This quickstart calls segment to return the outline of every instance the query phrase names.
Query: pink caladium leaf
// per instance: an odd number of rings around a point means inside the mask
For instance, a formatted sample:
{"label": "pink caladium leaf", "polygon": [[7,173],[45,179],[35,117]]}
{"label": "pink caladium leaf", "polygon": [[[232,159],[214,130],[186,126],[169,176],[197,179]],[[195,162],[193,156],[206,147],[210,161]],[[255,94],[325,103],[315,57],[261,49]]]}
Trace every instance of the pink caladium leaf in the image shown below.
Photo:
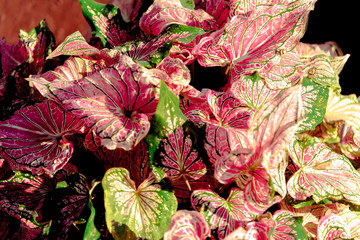
{"label": "pink caladium leaf", "polygon": [[173,0],[169,1],[161,0],[155,0],[153,4],[149,8],[143,15],[140,19],[139,23],[140,27],[144,32],[157,36],[167,27],[172,24],[187,25],[185,26],[200,28],[206,30],[216,30],[216,22],[213,17],[208,14],[202,10],[191,10],[183,7],[180,0]]}
{"label": "pink caladium leaf", "polygon": [[66,39],[48,56],[48,60],[49,59],[62,55],[79,56],[92,55],[98,53],[100,50],[94,47],[87,43],[85,39],[79,31],[76,31],[70,35],[66,37]]}
{"label": "pink caladium leaf", "polygon": [[193,211],[183,210],[179,210],[171,217],[169,229],[165,232],[164,236],[164,240],[186,239],[203,240],[210,236],[210,228],[203,215],[197,212]]}
{"label": "pink caladium leaf", "polygon": [[113,149],[115,150],[110,150],[105,147],[101,145],[101,138],[96,135],[93,131],[89,131],[85,138],[85,144],[86,148],[93,152],[98,159],[101,160],[104,165],[106,170],[115,167],[122,167],[128,169],[130,173],[131,178],[135,180],[136,186],[139,186],[149,175],[151,171],[149,164],[147,149],[149,148],[145,140],[143,140],[131,150],[129,151],[119,148]]}
{"label": "pink caladium leaf", "polygon": [[162,189],[161,185],[155,181],[155,177],[153,174],[137,187],[132,179],[130,179],[129,172],[123,168],[111,168],[106,172],[102,181],[104,192],[105,215],[106,223],[110,232],[114,235],[119,234],[121,230],[114,227],[120,224],[125,225],[139,237],[142,238],[158,240],[162,238],[170,223],[171,216],[176,212],[177,206],[177,200],[173,193]]}
{"label": "pink caladium leaf", "polygon": [[275,223],[275,225],[272,230],[270,230],[269,238],[272,239],[276,240],[287,239],[307,239],[306,233],[303,226],[302,225],[302,217],[298,217],[291,213],[291,212],[284,210],[279,210],[274,213],[274,214],[272,218]]}
{"label": "pink caladium leaf", "polygon": [[222,198],[217,194],[210,190],[200,190],[194,191],[191,197],[191,201],[193,208],[200,211],[204,205],[205,211],[202,213],[209,224],[212,230],[215,230],[217,235],[218,239],[223,239],[233,231],[239,227],[244,226],[244,222],[247,221],[252,220],[252,214],[245,206],[244,193],[239,189],[231,189],[229,196],[226,200]]}
{"label": "pink caladium leaf", "polygon": [[20,110],[9,120],[0,123],[0,138],[1,156],[7,160],[10,164],[13,170],[30,171],[34,174],[38,174],[42,173],[53,174],[64,166],[69,160],[73,151],[73,145],[67,138],[76,133],[84,133],[88,130],[84,125],[84,123],[72,114],[64,110],[54,102],[49,101],[24,108]]}
{"label": "pink caladium leaf", "polygon": [[330,214],[321,218],[321,219],[318,226],[318,231],[317,235],[318,239],[323,239],[327,240],[334,239],[351,239],[350,229],[348,227],[344,220],[339,216],[335,214]]}
{"label": "pink caladium leaf", "polygon": [[3,79],[7,77],[10,72],[18,66],[26,61],[27,57],[26,49],[21,40],[19,40],[17,44],[11,45],[6,44],[5,40],[1,38],[0,42],[0,46],[1,66],[2,74],[1,78]]}
{"label": "pink caladium leaf", "polygon": [[140,142],[147,134],[150,128],[150,124],[149,120],[155,113],[159,97],[154,90],[154,85],[159,85],[160,80],[159,77],[163,76],[160,70],[153,69],[149,70],[133,62],[129,57],[121,56],[118,63],[77,81],[59,81],[46,84],[48,89],[47,97],[53,98],[61,102],[64,107],[83,120],[87,126],[91,127],[102,140],[102,144],[109,149],[122,148],[126,150],[130,150]]}
{"label": "pink caladium leaf", "polygon": [[[360,175],[354,168],[351,163],[346,157],[335,152],[330,148],[315,138],[314,139],[302,142],[294,140],[289,147],[289,153],[296,167],[297,172],[291,177],[287,184],[289,194],[294,198],[302,201],[308,197],[312,196],[315,201],[318,202],[325,198],[336,199],[344,199],[355,204],[359,204],[360,200],[358,193],[360,186],[359,182]],[[346,181],[341,180],[346,177]]]}
{"label": "pink caladium leaf", "polygon": [[267,102],[272,100],[276,95],[278,95],[281,90],[273,90],[267,87],[266,85],[257,72],[252,75],[241,75],[240,78],[235,81],[231,86],[230,90],[234,96],[242,102],[246,106],[254,110],[259,109],[261,105]]}
{"label": "pink caladium leaf", "polygon": [[143,4],[144,0],[111,0],[112,4],[118,7],[121,13],[122,18],[126,23],[131,22],[135,20],[138,16],[139,11]]}
{"label": "pink caladium leaf", "polygon": [[195,144],[196,139],[192,136],[190,126],[181,125],[173,132],[168,135],[168,136],[161,140],[158,151],[154,156],[154,164],[160,166],[164,171],[166,175],[172,182],[176,182],[178,180],[182,178],[186,181],[189,179],[193,179],[196,180],[202,177],[206,172],[206,166],[203,162],[202,158]]}
{"label": "pink caladium leaf", "polygon": [[207,1],[195,0],[196,9],[202,9],[212,16],[213,16],[216,21],[219,28],[222,28],[224,24],[228,21],[230,8],[229,10],[229,4],[227,0],[211,0]]}
{"label": "pink caladium leaf", "polygon": [[[234,16],[222,29],[212,33],[210,36],[202,38],[200,42],[193,50],[193,54],[197,56],[200,64],[204,66],[225,66],[230,63],[232,79],[241,74],[252,74],[256,71],[270,79],[275,81],[272,85],[277,88],[285,88],[292,84],[294,80],[293,75],[298,76],[296,69],[301,62],[288,55],[295,46],[305,29],[308,13],[313,7],[314,1],[296,1],[289,5],[276,8],[271,8],[265,11],[261,11],[248,18],[244,18],[241,16]],[[289,75],[290,79],[279,78],[273,74],[280,71],[285,71]],[[284,65],[284,70],[281,66],[282,62],[290,66]],[[275,67],[277,65],[279,69]]]}

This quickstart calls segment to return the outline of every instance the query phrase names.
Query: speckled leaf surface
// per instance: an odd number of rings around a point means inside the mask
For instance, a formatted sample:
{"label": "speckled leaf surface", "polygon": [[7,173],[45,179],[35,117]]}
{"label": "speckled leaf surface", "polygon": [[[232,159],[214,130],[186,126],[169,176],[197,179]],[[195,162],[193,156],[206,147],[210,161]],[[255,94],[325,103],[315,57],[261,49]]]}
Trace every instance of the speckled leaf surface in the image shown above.
{"label": "speckled leaf surface", "polygon": [[24,108],[20,110],[10,119],[0,123],[0,138],[1,156],[5,158],[10,164],[11,168],[15,170],[30,171],[34,174],[45,173],[52,174],[59,170],[69,161],[73,151],[73,144],[67,138],[76,133],[84,133],[87,129],[82,121],[72,114],[64,110],[54,102],[49,101]]}
{"label": "speckled leaf surface", "polygon": [[[337,199],[343,199],[358,205],[360,201],[360,199],[358,194],[360,186],[359,182],[360,175],[354,168],[349,160],[344,156],[332,151],[329,147],[315,139],[311,141],[300,142],[295,139],[289,147],[289,153],[296,167],[296,172],[290,179],[287,184],[289,194],[294,198],[302,201],[311,195],[316,202],[326,198]],[[346,177],[346,181],[342,180]]]}
{"label": "speckled leaf surface", "polygon": [[91,55],[97,53],[101,51],[87,43],[85,39],[79,31],[77,31],[72,34],[66,37],[66,39],[48,56],[48,60],[49,59],[62,55],[79,56]]}
{"label": "speckled leaf surface", "polygon": [[123,224],[130,228],[138,237],[158,240],[162,238],[164,233],[169,227],[171,216],[176,212],[177,206],[177,200],[173,193],[166,190],[162,190],[161,186],[155,182],[155,176],[151,177],[145,180],[140,186],[136,187],[134,182],[130,179],[128,170],[122,168],[112,168],[106,172],[102,182],[104,190],[105,217],[109,231],[114,234],[115,225]]}
{"label": "speckled leaf surface", "polygon": [[178,210],[172,217],[170,223],[169,229],[165,233],[164,240],[183,240],[187,239],[200,240],[206,239],[206,237],[210,237],[210,228],[203,215],[197,212],[193,211],[183,210]]}
{"label": "speckled leaf surface", "polygon": [[200,190],[194,191],[191,197],[191,201],[193,208],[199,211],[204,204],[205,210],[202,214],[204,215],[206,220],[209,224],[212,230],[215,230],[219,239],[224,239],[226,236],[239,227],[244,225],[243,221],[248,221],[252,219],[252,215],[245,206],[244,199],[244,193],[239,189],[231,189],[229,196],[226,200],[222,198],[217,194],[210,190]]}
{"label": "speckled leaf surface", "polygon": [[159,83],[158,70],[149,70],[135,63],[128,57],[122,56],[118,63],[77,81],[68,82],[59,81],[47,84],[49,95],[48,97],[56,99],[66,108],[79,118],[83,119],[86,125],[92,128],[102,140],[102,144],[109,149],[114,149],[117,147],[129,150],[138,144],[147,134],[150,128],[150,124],[149,120],[155,113],[158,101],[158,97],[154,90],[155,85]]}

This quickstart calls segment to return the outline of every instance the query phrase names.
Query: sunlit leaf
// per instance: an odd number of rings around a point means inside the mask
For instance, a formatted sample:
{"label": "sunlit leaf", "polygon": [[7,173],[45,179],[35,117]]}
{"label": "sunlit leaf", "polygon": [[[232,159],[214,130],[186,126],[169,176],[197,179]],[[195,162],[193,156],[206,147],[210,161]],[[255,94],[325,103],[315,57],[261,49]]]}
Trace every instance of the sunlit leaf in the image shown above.
{"label": "sunlit leaf", "polygon": [[155,69],[149,70],[133,62],[129,57],[121,56],[118,63],[77,81],[58,81],[45,84],[49,93],[47,97],[60,101],[62,105],[84,121],[87,126],[91,127],[102,140],[101,144],[110,149],[114,149],[117,147],[129,150],[138,144],[147,134],[150,128],[150,124],[149,119],[155,114],[158,98],[154,90],[154,84],[158,85],[160,81],[159,76],[159,70]]}
{"label": "sunlit leaf", "polygon": [[216,27],[216,23],[212,16],[211,16],[202,10],[192,10],[182,6],[181,0],[168,1],[162,0],[155,0],[153,4],[149,8],[142,16],[139,23],[141,28],[144,32],[152,34],[158,36],[164,29],[172,24],[176,24],[208,30],[214,30]]}
{"label": "sunlit leaf", "polygon": [[241,75],[240,78],[235,81],[231,86],[231,91],[235,97],[245,104],[247,106],[252,109],[257,110],[264,103],[272,100],[281,90],[273,90],[267,87],[256,71],[253,75]]}
{"label": "sunlit leaf", "polygon": [[48,101],[49,102],[40,103],[20,110],[10,119],[4,122],[0,123],[0,138],[1,156],[5,158],[10,164],[11,168],[15,170],[30,171],[34,174],[44,173],[52,174],[59,170],[69,161],[73,151],[73,144],[67,139],[76,133],[84,133],[87,129],[82,121],[64,110],[54,102]]}
{"label": "sunlit leaf", "polygon": [[79,56],[81,56],[90,55],[98,53],[100,50],[88,44],[85,39],[78,30],[72,34],[66,37],[66,39],[48,56],[48,60],[49,59],[62,55]]}
{"label": "sunlit leaf", "polygon": [[317,237],[320,239],[324,239],[328,240],[333,239],[351,239],[350,236],[350,230],[344,220],[339,216],[335,214],[331,214],[324,216],[320,221],[318,226],[318,230]]}
{"label": "sunlit leaf", "polygon": [[191,197],[191,202],[194,209],[200,211],[204,204],[205,210],[203,213],[212,230],[215,230],[219,239],[224,239],[226,236],[239,227],[244,225],[243,221],[248,221],[252,219],[252,215],[245,206],[244,199],[244,193],[239,189],[231,189],[229,196],[226,200],[222,198],[217,194],[210,190],[200,190],[194,191]]}
{"label": "sunlit leaf", "polygon": [[301,123],[298,131],[301,132],[308,130],[314,130],[316,126],[322,122],[324,118],[326,111],[327,104],[329,93],[329,89],[314,82],[310,79],[306,78],[303,78],[301,92],[302,110],[304,115],[304,119]]}
{"label": "sunlit leaf", "polygon": [[[354,168],[348,159],[344,156],[334,152],[329,147],[315,139],[302,142],[294,140],[292,144],[289,147],[289,153],[296,167],[297,172],[291,177],[287,184],[289,194],[296,199],[303,200],[310,196],[312,196],[315,201],[318,202],[325,198],[336,199],[336,200],[344,198],[346,200],[355,204],[359,204],[360,200],[359,196],[360,180],[359,182],[360,175]],[[346,181],[342,180],[346,177]]]}
{"label": "sunlit leaf", "polygon": [[165,232],[164,239],[165,240],[181,239],[185,239],[202,240],[210,236],[210,228],[203,215],[197,212],[193,211],[183,210],[178,210],[171,218],[169,229]]}
{"label": "sunlit leaf", "polygon": [[155,177],[147,178],[140,186],[136,187],[134,182],[130,179],[128,170],[121,168],[112,168],[106,172],[102,182],[104,190],[104,202],[106,211],[105,215],[108,228],[111,233],[114,234],[114,226],[120,224],[128,226],[138,237],[158,240],[162,238],[164,233],[169,227],[171,215],[176,212],[177,206],[177,200],[173,193],[166,190],[162,190],[161,185],[155,182]]}

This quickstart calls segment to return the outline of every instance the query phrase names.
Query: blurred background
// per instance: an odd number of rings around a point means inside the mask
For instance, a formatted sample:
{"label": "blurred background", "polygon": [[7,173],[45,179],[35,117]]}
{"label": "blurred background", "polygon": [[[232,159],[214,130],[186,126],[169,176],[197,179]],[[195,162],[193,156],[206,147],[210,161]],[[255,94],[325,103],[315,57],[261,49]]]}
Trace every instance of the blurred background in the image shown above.
{"label": "blurred background", "polygon": [[[354,93],[360,97],[360,74],[356,74],[356,70],[360,69],[359,39],[360,19],[359,9],[353,4],[349,4],[354,0],[318,0],[315,6],[315,11],[311,12],[310,15],[308,28],[302,40],[303,42],[312,43],[322,43],[328,41],[334,41],[338,43],[344,53],[351,55],[340,76],[340,83],[343,89],[342,94],[349,94]],[[5,37],[7,43],[16,43],[18,40],[19,28],[28,32],[33,28],[38,25],[41,20],[45,18],[51,31],[54,33],[57,45],[62,42],[66,36],[78,30],[84,35],[87,40],[91,37],[91,31],[86,21],[82,15],[81,8],[78,0],[0,0],[0,38]],[[112,0],[96,0],[98,2],[107,3]]]}

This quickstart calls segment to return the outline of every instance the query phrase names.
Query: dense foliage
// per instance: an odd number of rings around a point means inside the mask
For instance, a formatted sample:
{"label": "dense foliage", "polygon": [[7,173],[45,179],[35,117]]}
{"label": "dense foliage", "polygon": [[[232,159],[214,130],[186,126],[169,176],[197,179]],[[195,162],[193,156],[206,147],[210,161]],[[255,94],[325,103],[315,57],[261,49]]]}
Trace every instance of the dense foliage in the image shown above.
{"label": "dense foliage", "polygon": [[83,13],[93,31],[93,38],[88,43],[80,32],[73,33],[57,46],[45,20],[28,33],[20,31],[19,42],[11,46],[0,40],[0,223],[0,239],[197,239],[360,239],[360,106],[355,95],[342,96],[338,76],[348,58],[335,43],[309,44],[300,42],[306,28],[309,12],[313,10],[316,0],[122,0],[106,5],[90,0],[80,0]]}

